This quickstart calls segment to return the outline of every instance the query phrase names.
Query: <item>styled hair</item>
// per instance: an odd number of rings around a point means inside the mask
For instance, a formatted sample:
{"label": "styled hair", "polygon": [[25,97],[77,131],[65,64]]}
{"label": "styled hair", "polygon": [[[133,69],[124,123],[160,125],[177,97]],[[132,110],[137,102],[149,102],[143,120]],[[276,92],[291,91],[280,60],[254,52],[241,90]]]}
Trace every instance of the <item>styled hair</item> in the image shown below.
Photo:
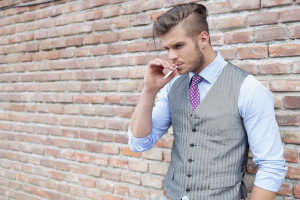
{"label": "styled hair", "polygon": [[154,36],[159,37],[165,34],[172,28],[182,22],[182,24],[186,33],[188,37],[194,37],[199,35],[202,31],[207,31],[205,32],[209,33],[207,19],[207,9],[204,5],[195,3],[190,3],[186,4],[182,4],[174,6],[174,7],[159,17],[157,19],[153,27],[153,32]]}

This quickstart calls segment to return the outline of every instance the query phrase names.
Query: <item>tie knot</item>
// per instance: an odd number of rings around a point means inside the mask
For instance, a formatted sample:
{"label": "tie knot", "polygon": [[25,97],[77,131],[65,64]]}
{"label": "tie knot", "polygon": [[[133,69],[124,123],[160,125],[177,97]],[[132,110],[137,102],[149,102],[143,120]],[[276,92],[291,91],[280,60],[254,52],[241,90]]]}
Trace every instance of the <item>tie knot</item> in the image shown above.
{"label": "tie knot", "polygon": [[192,83],[191,84],[193,85],[197,85],[202,79],[203,78],[199,75],[194,75],[192,78]]}

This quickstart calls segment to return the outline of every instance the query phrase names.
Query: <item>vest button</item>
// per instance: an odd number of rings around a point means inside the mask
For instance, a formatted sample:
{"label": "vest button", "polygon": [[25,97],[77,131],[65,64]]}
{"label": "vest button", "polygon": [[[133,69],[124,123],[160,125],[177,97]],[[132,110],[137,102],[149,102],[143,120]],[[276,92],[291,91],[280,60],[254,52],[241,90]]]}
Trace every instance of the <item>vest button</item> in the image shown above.
{"label": "vest button", "polygon": [[192,161],[192,159],[188,159],[188,162],[191,163]]}
{"label": "vest button", "polygon": [[191,174],[187,174],[187,176],[189,179],[192,175]]}
{"label": "vest button", "polygon": [[194,147],[195,146],[192,142],[190,145],[190,147]]}
{"label": "vest button", "polygon": [[187,194],[188,193],[191,191],[188,187],[186,190]]}
{"label": "vest button", "polygon": [[196,129],[192,129],[192,132],[196,132]]}

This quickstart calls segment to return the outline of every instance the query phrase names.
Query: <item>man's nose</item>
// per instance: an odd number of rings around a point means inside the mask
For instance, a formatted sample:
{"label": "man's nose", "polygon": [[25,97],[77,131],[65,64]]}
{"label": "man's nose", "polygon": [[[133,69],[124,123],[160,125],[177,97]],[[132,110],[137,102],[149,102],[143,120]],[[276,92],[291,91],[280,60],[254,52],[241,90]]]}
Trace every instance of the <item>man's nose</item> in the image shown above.
{"label": "man's nose", "polygon": [[169,49],[168,56],[170,60],[174,60],[178,58],[178,56],[176,52],[177,51],[175,51],[171,49]]}

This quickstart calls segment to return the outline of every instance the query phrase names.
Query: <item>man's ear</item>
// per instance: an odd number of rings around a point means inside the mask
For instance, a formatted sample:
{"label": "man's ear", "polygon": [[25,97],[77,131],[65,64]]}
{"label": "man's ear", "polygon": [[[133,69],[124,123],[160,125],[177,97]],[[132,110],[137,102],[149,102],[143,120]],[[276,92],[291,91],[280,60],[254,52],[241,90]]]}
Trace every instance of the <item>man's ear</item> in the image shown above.
{"label": "man's ear", "polygon": [[200,49],[203,49],[210,44],[209,41],[210,37],[209,39],[209,35],[206,31],[202,31],[198,36],[197,38],[197,42]]}

